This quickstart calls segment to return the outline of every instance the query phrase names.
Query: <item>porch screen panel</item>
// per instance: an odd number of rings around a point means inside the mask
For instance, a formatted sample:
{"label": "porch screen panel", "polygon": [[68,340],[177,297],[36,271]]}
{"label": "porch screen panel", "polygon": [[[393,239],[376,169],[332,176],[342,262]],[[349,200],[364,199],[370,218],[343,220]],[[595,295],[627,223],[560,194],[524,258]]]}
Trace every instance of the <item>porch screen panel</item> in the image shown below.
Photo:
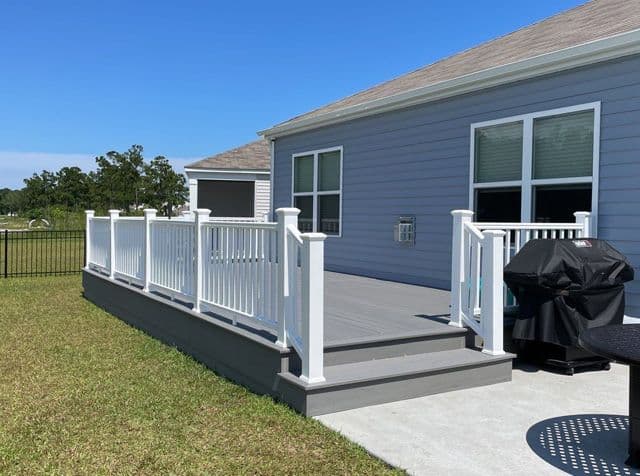
{"label": "porch screen panel", "polygon": [[519,121],[511,123],[478,128],[475,131],[475,183],[521,180],[522,172],[523,136],[523,123]]}
{"label": "porch screen panel", "polygon": [[538,179],[592,176],[594,131],[594,110],[543,118],[535,119],[533,129],[534,142],[533,147],[533,178]]}

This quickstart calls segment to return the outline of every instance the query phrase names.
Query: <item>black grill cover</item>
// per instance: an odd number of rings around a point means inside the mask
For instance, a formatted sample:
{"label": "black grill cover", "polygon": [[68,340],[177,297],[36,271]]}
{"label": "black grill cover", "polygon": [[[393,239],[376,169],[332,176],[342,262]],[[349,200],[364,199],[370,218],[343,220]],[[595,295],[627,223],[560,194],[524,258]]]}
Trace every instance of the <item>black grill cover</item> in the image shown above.
{"label": "black grill cover", "polygon": [[529,241],[512,259],[504,271],[505,282],[518,301],[519,309],[514,326],[513,337],[517,339],[540,341],[570,347],[576,345],[579,333],[586,328],[622,323],[625,305],[624,283],[633,279],[634,271],[624,256],[603,240],[591,239],[542,239]]}

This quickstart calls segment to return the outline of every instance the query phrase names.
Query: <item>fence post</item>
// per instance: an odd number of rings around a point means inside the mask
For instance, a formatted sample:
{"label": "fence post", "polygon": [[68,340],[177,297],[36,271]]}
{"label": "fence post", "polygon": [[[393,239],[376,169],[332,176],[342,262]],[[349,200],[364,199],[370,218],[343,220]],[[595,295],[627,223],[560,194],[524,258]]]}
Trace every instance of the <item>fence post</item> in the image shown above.
{"label": "fence post", "polygon": [[8,252],[8,244],[9,234],[8,229],[5,229],[4,232],[4,279],[8,278],[8,263],[9,259]]}
{"label": "fence post", "polygon": [[109,216],[110,220],[109,224],[110,236],[110,243],[109,266],[109,279],[115,279],[116,250],[115,235],[115,225],[120,213],[120,210],[109,210]]}
{"label": "fence post", "polygon": [[195,254],[195,269],[196,273],[195,280],[195,301],[193,310],[200,313],[200,302],[202,298],[203,265],[202,254],[203,247],[202,242],[202,223],[207,222],[212,211],[208,209],[197,209],[195,212],[195,235],[196,239]]}
{"label": "fence post", "polygon": [[91,258],[90,253],[91,248],[90,235],[91,237],[90,231],[92,220],[95,215],[95,211],[91,210],[86,210],[85,213],[86,218],[85,231],[85,268],[87,271],[90,267]]}
{"label": "fence post", "polygon": [[322,233],[308,233],[302,235],[303,242],[302,265],[302,287],[301,291],[302,305],[302,334],[303,350],[301,379],[307,383],[315,383],[324,381],[323,370],[324,342],[323,336],[324,322],[324,242],[326,235]]}
{"label": "fence post", "polygon": [[591,223],[591,212],[586,212],[580,211],[574,213],[575,221],[578,224],[582,226],[580,238],[586,238],[592,236]]}
{"label": "fence post", "polygon": [[288,341],[286,329],[286,324],[292,317],[295,303],[291,302],[289,287],[288,264],[288,248],[287,243],[288,239],[287,226],[292,225],[297,227],[300,210],[295,208],[280,208],[276,210],[277,220],[277,244],[278,266],[278,294],[277,317],[278,321],[277,332],[277,345],[284,347],[288,347]]}
{"label": "fence post", "polygon": [[144,212],[144,283],[143,292],[149,292],[149,286],[151,279],[152,253],[151,244],[151,228],[152,222],[156,217],[157,209],[144,209],[143,214]]}
{"label": "fence post", "polygon": [[503,292],[503,268],[504,240],[505,232],[500,230],[485,230],[482,242],[482,280],[481,313],[480,324],[484,341],[483,352],[492,355],[504,355],[503,344],[503,315],[504,311]]}
{"label": "fence post", "polygon": [[457,327],[463,327],[462,318],[462,294],[465,282],[465,265],[464,261],[467,248],[465,241],[464,226],[465,223],[471,222],[473,216],[473,212],[469,210],[452,210],[453,222],[452,251],[451,282],[451,315],[449,325]]}

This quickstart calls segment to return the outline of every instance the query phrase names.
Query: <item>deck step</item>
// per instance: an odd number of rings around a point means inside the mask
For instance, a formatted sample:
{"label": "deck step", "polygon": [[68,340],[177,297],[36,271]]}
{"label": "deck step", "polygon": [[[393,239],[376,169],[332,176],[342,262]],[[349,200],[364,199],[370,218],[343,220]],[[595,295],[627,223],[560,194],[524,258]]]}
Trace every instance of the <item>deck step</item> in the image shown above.
{"label": "deck step", "polygon": [[513,355],[491,356],[472,349],[458,349],[335,365],[325,367],[325,382],[314,384],[306,384],[297,376],[289,372],[280,373],[279,391],[285,400],[307,415],[317,415],[388,402],[413,398],[466,388],[502,382],[510,381]]}
{"label": "deck step", "polygon": [[468,329],[454,327],[444,324],[439,324],[436,328],[428,332],[417,332],[413,333],[381,336],[377,338],[364,338],[357,340],[352,339],[340,342],[336,341],[325,345],[324,354],[324,362],[326,366],[345,364],[413,355],[461,349],[465,348],[469,333]]}

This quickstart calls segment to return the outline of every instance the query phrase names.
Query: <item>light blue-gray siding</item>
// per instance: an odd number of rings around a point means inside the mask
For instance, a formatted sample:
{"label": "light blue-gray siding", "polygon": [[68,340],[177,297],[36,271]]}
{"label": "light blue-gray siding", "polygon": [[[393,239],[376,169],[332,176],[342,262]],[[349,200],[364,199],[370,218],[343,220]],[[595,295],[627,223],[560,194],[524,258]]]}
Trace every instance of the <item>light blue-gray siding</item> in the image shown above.
{"label": "light blue-gray siding", "polygon": [[[339,145],[344,146],[343,183],[343,237],[328,237],[326,244],[326,267],[331,270],[448,289],[450,285],[451,223],[450,210],[468,207],[470,123],[597,101],[602,103],[598,234],[600,238],[607,239],[630,259],[636,269],[638,280],[627,287],[627,314],[640,316],[640,162],[640,55],[617,60],[375,116],[276,139],[274,171],[274,208],[291,205],[291,154]],[[393,225],[399,215],[415,215],[417,228],[415,248],[407,248],[393,242]]]}

